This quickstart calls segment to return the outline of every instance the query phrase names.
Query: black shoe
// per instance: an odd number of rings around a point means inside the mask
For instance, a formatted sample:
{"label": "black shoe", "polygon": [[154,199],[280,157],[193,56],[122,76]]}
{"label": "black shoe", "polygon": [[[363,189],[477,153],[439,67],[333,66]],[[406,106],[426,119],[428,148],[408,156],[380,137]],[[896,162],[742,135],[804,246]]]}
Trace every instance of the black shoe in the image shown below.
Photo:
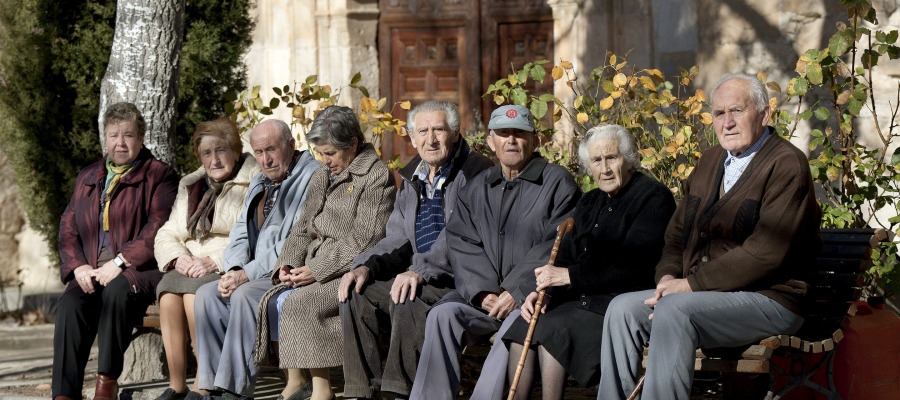
{"label": "black shoe", "polygon": [[162,394],[154,400],[184,400],[189,392],[181,393],[177,393],[174,389],[170,388],[166,388]]}
{"label": "black shoe", "polygon": [[309,400],[312,395],[312,389],[311,382],[308,382],[299,389],[284,400]]}
{"label": "black shoe", "polygon": [[194,391],[190,391],[185,395],[184,400],[201,400],[205,397],[202,394]]}

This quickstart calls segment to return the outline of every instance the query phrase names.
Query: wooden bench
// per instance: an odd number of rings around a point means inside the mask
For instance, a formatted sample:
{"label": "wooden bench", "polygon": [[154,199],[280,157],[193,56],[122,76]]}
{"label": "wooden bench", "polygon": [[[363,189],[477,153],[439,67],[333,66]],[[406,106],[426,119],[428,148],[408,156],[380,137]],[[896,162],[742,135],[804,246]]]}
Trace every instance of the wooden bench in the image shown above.
{"label": "wooden bench", "polygon": [[[859,300],[864,282],[863,272],[871,266],[871,252],[879,243],[893,240],[891,232],[883,230],[865,229],[822,229],[823,248],[817,260],[817,274],[806,296],[808,311],[804,324],[796,334],[768,337],[753,345],[737,348],[709,349],[698,349],[695,362],[695,371],[730,373],[765,374],[769,376],[769,389],[765,399],[777,400],[795,388],[807,386],[823,394],[830,399],[839,399],[832,377],[833,358],[836,348],[844,336],[842,328],[847,318],[856,314],[855,301]],[[811,379],[821,368],[825,368],[827,382],[822,386]],[[772,357],[782,357],[790,359],[788,371],[772,363]],[[775,384],[776,373],[789,381],[785,386],[776,391]],[[814,362],[808,362],[807,354],[819,354],[823,356]],[[644,365],[646,368],[646,348]]]}

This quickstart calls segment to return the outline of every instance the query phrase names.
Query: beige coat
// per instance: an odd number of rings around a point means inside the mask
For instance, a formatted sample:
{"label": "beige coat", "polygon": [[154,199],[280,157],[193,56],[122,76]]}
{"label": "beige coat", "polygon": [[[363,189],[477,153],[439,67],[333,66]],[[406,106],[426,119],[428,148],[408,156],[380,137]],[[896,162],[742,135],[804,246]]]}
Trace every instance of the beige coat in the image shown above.
{"label": "beige coat", "polygon": [[283,248],[273,275],[273,281],[277,281],[279,265],[288,265],[296,267],[309,266],[317,281],[293,291],[285,300],[280,320],[280,333],[279,354],[275,354],[269,343],[268,320],[266,314],[266,305],[271,297],[286,286],[280,283],[264,295],[259,308],[260,315],[255,360],[259,365],[275,365],[280,359],[280,368],[321,368],[342,365],[342,337],[337,290],[341,276],[350,269],[353,258],[360,253],[369,249],[385,236],[385,228],[394,202],[395,184],[393,175],[380,160],[371,145],[366,144],[361,152],[341,174],[329,182],[329,170],[323,167],[315,172],[310,182],[299,220],[295,223]]}
{"label": "beige coat", "polygon": [[245,154],[243,164],[234,179],[225,183],[216,201],[212,225],[209,236],[198,241],[187,231],[188,209],[188,187],[202,179],[205,179],[206,171],[202,166],[197,170],[181,179],[178,188],[177,196],[168,221],[160,228],[155,239],[154,253],[160,269],[165,272],[165,265],[182,254],[189,254],[195,257],[210,257],[222,272],[223,268],[223,251],[229,242],[229,234],[241,212],[242,204],[252,178],[259,170],[256,160],[249,154]]}

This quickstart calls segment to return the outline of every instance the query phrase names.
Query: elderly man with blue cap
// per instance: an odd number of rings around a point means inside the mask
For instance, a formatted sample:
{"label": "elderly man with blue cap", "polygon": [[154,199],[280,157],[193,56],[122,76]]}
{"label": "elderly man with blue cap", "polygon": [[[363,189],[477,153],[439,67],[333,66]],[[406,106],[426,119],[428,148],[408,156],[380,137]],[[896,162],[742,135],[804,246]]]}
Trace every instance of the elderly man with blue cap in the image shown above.
{"label": "elderly man with blue cap", "polygon": [[[471,341],[497,333],[501,336],[515,319],[526,296],[535,289],[534,269],[544,265],[549,257],[557,226],[567,218],[580,196],[580,192],[571,175],[564,168],[552,164],[535,152],[536,140],[532,116],[526,107],[507,105],[494,110],[489,121],[487,142],[500,164],[478,174],[459,192],[456,211],[446,222],[446,237],[456,289],[442,298],[438,305],[432,308],[427,317],[425,338],[410,399],[444,400],[454,399],[460,382],[459,357],[462,347]],[[496,384],[483,386],[485,393],[473,392],[472,399],[499,399],[503,397],[508,352],[505,346],[494,346],[479,378]]]}

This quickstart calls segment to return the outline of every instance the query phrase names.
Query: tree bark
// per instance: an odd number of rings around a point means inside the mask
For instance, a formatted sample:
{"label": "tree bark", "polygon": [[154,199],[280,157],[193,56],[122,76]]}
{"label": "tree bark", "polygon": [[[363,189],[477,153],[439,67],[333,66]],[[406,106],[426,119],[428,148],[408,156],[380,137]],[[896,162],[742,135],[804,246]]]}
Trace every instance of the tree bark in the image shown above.
{"label": "tree bark", "polygon": [[142,113],[147,123],[147,130],[144,140],[145,146],[158,158],[168,163],[174,161],[174,135],[177,99],[177,87],[183,35],[185,0],[117,0],[116,26],[109,63],[101,85],[100,107],[98,121],[101,146],[105,153],[105,138],[103,132],[102,116],[109,105],[122,101],[133,102]]}

